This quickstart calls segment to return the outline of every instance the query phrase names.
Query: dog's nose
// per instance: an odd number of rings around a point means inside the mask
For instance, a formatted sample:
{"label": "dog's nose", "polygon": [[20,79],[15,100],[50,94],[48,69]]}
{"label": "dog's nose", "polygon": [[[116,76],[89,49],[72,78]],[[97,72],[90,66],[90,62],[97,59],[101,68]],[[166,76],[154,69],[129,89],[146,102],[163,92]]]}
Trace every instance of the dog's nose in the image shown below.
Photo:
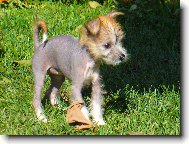
{"label": "dog's nose", "polygon": [[125,59],[125,55],[123,54],[121,54],[120,58],[119,56],[120,61],[123,61]]}

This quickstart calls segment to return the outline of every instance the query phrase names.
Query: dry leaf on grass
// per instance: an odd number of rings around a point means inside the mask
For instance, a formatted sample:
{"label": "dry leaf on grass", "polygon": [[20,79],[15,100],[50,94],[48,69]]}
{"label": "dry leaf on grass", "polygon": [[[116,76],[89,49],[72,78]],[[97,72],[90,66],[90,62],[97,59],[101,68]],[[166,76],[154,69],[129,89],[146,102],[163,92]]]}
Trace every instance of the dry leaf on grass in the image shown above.
{"label": "dry leaf on grass", "polygon": [[146,135],[144,133],[140,132],[128,132],[128,135]]}
{"label": "dry leaf on grass", "polygon": [[96,8],[99,6],[101,6],[98,2],[94,1],[89,1],[88,3],[90,7],[95,9]]}
{"label": "dry leaf on grass", "polygon": [[79,130],[83,130],[93,128],[93,125],[91,121],[87,120],[81,111],[81,109],[84,105],[84,103],[79,102],[76,102],[72,103],[69,107],[67,111],[66,118],[67,123],[71,124],[75,124],[75,129]]}

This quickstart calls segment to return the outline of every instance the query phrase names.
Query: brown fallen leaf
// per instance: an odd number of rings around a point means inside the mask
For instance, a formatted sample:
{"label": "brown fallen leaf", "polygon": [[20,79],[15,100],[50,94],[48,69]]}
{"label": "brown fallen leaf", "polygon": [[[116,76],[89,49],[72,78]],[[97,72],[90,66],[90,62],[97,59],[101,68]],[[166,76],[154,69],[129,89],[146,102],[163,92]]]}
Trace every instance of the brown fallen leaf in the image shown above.
{"label": "brown fallen leaf", "polygon": [[142,132],[128,132],[128,135],[146,135]]}
{"label": "brown fallen leaf", "polygon": [[98,2],[94,1],[89,1],[88,3],[90,7],[94,9],[98,7],[99,6],[101,6]]}
{"label": "brown fallen leaf", "polygon": [[11,79],[10,81],[9,79],[5,77],[1,77],[0,80],[0,84],[4,84],[11,83]]}
{"label": "brown fallen leaf", "polygon": [[9,2],[9,0],[0,0],[0,2]]}
{"label": "brown fallen leaf", "polygon": [[129,11],[133,11],[137,9],[137,5],[135,4],[134,4],[130,7]]}
{"label": "brown fallen leaf", "polygon": [[81,111],[81,109],[84,105],[84,103],[80,102],[76,102],[72,103],[69,107],[67,111],[66,118],[67,123],[71,124],[75,124],[75,129],[78,130],[84,130],[89,129],[94,127],[91,121],[87,120]]}
{"label": "brown fallen leaf", "polygon": [[17,61],[12,62],[18,65],[25,66],[30,66],[31,64],[31,60],[20,60],[18,61]]}

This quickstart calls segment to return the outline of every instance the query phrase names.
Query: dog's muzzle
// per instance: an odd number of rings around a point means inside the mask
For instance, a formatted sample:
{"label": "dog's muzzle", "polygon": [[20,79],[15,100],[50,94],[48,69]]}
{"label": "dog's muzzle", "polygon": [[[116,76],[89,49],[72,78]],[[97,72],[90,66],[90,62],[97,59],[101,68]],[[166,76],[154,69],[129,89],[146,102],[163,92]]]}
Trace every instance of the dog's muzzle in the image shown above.
{"label": "dog's muzzle", "polygon": [[120,62],[121,61],[125,60],[126,57],[125,54],[121,54],[121,56],[119,58]]}

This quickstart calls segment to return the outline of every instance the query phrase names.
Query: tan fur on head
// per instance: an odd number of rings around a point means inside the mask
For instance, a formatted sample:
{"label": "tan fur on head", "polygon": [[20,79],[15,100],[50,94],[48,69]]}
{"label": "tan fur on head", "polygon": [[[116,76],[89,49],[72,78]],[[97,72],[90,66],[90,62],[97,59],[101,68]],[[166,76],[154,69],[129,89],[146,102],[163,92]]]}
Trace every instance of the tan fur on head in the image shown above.
{"label": "tan fur on head", "polygon": [[112,39],[116,39],[114,37],[119,38],[117,39],[122,39],[124,35],[124,33],[121,29],[121,27],[116,21],[114,18],[119,15],[123,15],[123,13],[114,11],[112,11],[106,15],[98,17],[97,19],[90,21],[82,28],[81,33],[81,37],[80,41],[81,45],[86,45],[90,53],[93,57],[93,58],[97,60],[101,60],[103,56],[103,53],[98,49],[99,45],[106,44],[106,42],[111,42]]}

